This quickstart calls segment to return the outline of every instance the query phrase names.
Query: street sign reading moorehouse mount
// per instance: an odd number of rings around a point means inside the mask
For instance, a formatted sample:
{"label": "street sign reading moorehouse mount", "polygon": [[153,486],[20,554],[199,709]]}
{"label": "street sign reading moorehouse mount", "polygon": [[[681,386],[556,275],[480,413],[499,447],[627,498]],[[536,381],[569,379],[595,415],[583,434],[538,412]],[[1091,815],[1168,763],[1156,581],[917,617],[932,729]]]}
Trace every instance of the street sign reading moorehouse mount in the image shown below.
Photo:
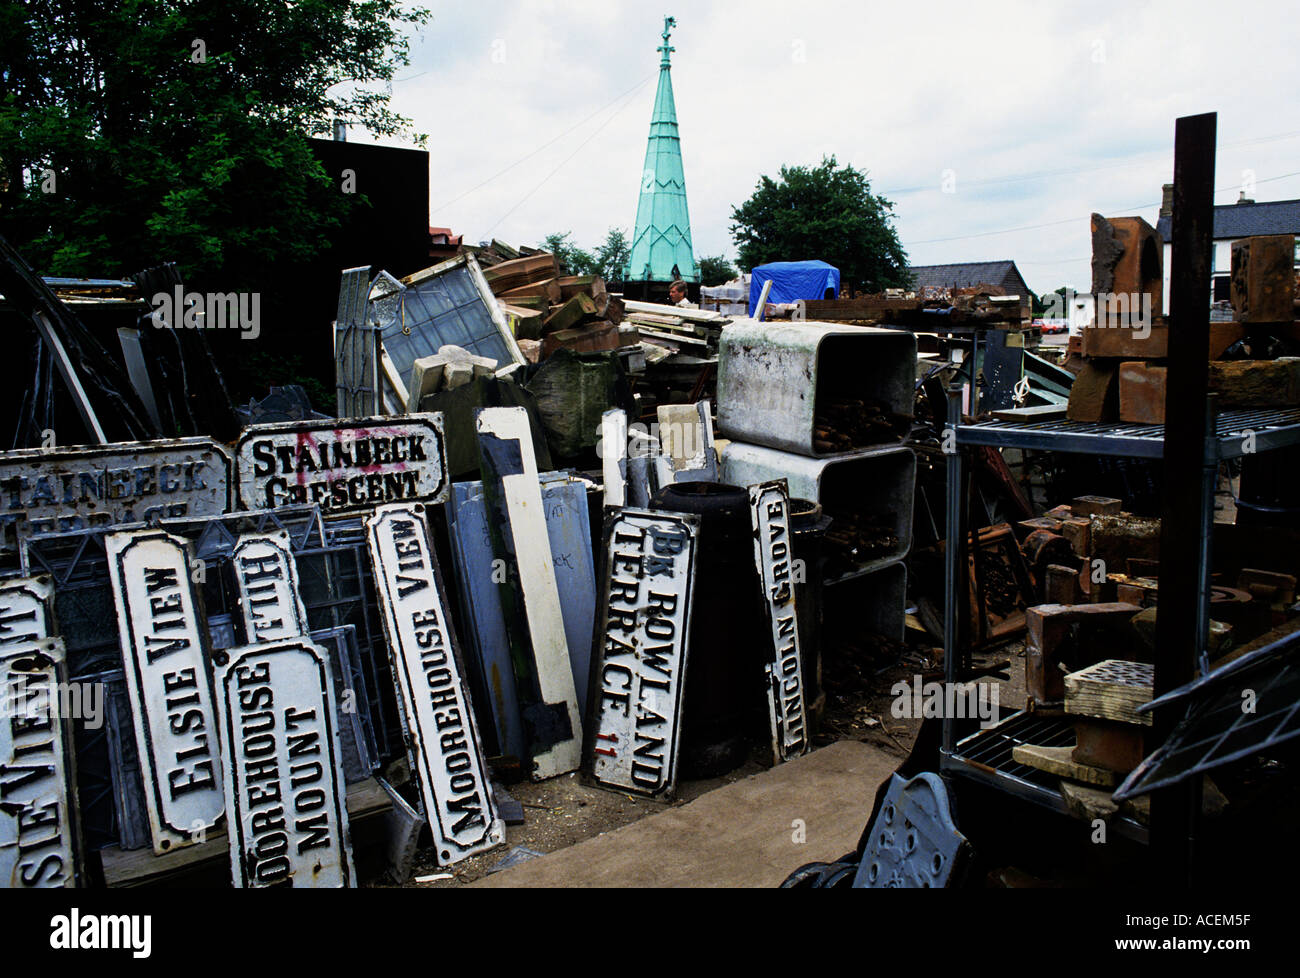
{"label": "street sign reading moorehouse mount", "polygon": [[403,708],[417,774],[440,865],[448,865],[504,842],[504,825],[497,817],[492,790],[486,772],[475,720],[446,611],[441,578],[427,532],[423,505],[382,506],[367,521],[368,543],[383,612],[394,676]]}
{"label": "street sign reading moorehouse mount", "polygon": [[667,797],[675,790],[698,529],[698,516],[625,509],[609,519],[606,526],[606,577],[598,624],[584,754],[584,770],[600,785],[655,797]]}
{"label": "street sign reading moorehouse mount", "polygon": [[207,673],[206,632],[192,584],[186,541],[160,530],[136,530],[108,534],[106,549],[117,617],[127,687],[131,703],[154,852],[158,855],[202,840],[223,813],[224,806],[214,707]]}
{"label": "street sign reading moorehouse mount", "polygon": [[333,687],[325,651],[302,636],[232,649],[216,668],[214,682],[218,710],[232,878],[236,887],[263,887],[288,884],[297,887],[347,887],[355,884]]}
{"label": "street sign reading moorehouse mount", "polygon": [[377,417],[261,425],[245,428],[236,446],[239,498],[246,509],[273,509],[292,504],[317,504],[325,516],[375,509],[377,505],[400,502],[443,503],[449,491],[442,413],[419,413],[395,417]]}
{"label": "street sign reading moorehouse mount", "polygon": [[225,449],[211,438],[197,437],[77,448],[34,449],[6,452],[0,460],[0,550],[14,550],[19,536],[66,531],[167,518],[215,516],[229,511],[231,503],[231,460]]}

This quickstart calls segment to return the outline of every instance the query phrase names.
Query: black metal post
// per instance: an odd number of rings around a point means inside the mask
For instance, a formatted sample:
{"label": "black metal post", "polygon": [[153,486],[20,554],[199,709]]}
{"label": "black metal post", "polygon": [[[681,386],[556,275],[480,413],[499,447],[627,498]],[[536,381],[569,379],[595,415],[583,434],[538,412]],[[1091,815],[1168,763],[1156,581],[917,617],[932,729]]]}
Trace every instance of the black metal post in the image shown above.
{"label": "black metal post", "polygon": [[[1163,476],[1163,494],[1154,688],[1156,698],[1192,679],[1202,650],[1196,647],[1204,626],[1196,619],[1200,610],[1201,562],[1209,556],[1203,545],[1203,471],[1207,450],[1206,416],[1213,200],[1217,115],[1210,113],[1177,119],[1175,139],[1170,314]],[[1199,780],[1194,780],[1153,794],[1150,833],[1155,865],[1169,885],[1188,885],[1191,881],[1196,821],[1200,802]],[[1155,717],[1154,744],[1166,741],[1177,718],[1162,714]]]}

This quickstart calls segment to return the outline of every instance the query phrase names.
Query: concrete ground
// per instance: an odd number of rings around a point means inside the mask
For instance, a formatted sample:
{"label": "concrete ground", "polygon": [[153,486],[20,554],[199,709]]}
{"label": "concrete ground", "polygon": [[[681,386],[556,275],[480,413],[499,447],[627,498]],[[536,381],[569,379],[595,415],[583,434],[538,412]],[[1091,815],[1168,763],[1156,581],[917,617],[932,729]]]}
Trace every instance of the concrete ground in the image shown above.
{"label": "concrete ground", "polygon": [[687,804],[665,810],[615,830],[480,879],[473,887],[776,887],[797,867],[813,861],[832,861],[854,849],[870,815],[877,787],[888,778],[900,760],[895,754],[862,742],[840,741],[795,760],[710,791]]}

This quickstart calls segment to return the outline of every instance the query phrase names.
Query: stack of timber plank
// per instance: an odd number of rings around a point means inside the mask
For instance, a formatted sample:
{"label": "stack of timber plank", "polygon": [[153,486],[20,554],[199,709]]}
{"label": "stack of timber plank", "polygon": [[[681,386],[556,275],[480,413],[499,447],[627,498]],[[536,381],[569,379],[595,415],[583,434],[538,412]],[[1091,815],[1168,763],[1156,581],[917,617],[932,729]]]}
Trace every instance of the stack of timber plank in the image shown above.
{"label": "stack of timber plank", "polygon": [[615,350],[626,343],[618,327],[624,316],[622,298],[608,292],[601,277],[563,275],[555,255],[543,251],[502,261],[485,268],[484,276],[508,317],[526,355],[533,360],[545,359],[560,348],[583,352]]}
{"label": "stack of timber plank", "polygon": [[[1170,342],[1178,342],[1177,327],[1161,315],[1163,303],[1162,246],[1153,228],[1139,217],[1105,218],[1095,213],[1092,217],[1093,257],[1093,293],[1098,304],[1094,324],[1083,329],[1075,350],[1084,358],[1071,393],[1067,417],[1075,422],[1165,423],[1166,359]],[[1210,322],[1209,389],[1218,393],[1222,409],[1300,406],[1300,358],[1284,354],[1300,352],[1300,329],[1294,261],[1295,239],[1291,234],[1245,238],[1233,243],[1231,289],[1234,322]]]}

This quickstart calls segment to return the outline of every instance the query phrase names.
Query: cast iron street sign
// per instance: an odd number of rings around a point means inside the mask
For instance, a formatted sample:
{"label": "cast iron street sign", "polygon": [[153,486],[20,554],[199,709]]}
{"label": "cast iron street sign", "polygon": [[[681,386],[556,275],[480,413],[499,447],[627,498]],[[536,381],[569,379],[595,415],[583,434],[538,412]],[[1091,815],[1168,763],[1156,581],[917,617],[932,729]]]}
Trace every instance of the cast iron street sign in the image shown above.
{"label": "cast iron street sign", "polygon": [[394,417],[375,417],[261,425],[245,428],[236,446],[239,497],[246,509],[272,509],[291,504],[317,504],[325,516],[373,510],[377,505],[398,502],[443,503],[448,492],[442,413],[420,413]]}
{"label": "cast iron street sign", "polygon": [[161,530],[138,530],[108,534],[106,549],[116,608],[125,675],[131,703],[154,852],[159,854],[202,841],[224,811],[214,709],[206,666],[206,630],[192,585],[186,542]]}
{"label": "cast iron street sign", "polygon": [[471,703],[462,676],[461,660],[448,620],[440,571],[428,539],[424,505],[383,505],[366,522],[376,585],[381,601],[395,680],[404,711],[415,766],[440,864],[448,865],[504,842],[504,824],[497,817],[492,789],[487,777]]}
{"label": "cast iron street sign", "polygon": [[75,886],[77,845],[75,841],[71,794],[71,755],[66,737],[67,721],[59,715],[59,688],[64,679],[64,647],[59,639],[44,639],[19,648],[10,646],[0,652],[0,865],[0,888],[51,888]]}
{"label": "cast iron street sign", "polygon": [[625,509],[609,517],[606,524],[605,576],[590,692],[584,770],[599,785],[655,797],[669,797],[675,789],[699,519],[695,516]]}
{"label": "cast iron street sign", "polygon": [[297,568],[287,531],[242,535],[233,549],[232,566],[237,582],[247,642],[251,644],[304,635],[309,631],[305,608],[299,594]]}
{"label": "cast iron street sign", "polygon": [[756,559],[762,591],[763,605],[773,643],[765,665],[766,683],[774,760],[778,763],[807,752],[808,746],[804,692],[795,602],[792,543],[787,485],[783,480],[751,486],[749,490]]}
{"label": "cast iron street sign", "polygon": [[325,651],[305,638],[298,637],[236,648],[219,654],[214,677],[219,724],[232,879],[235,887],[347,887],[354,883],[335,698]]}
{"label": "cast iron street sign", "polygon": [[51,610],[51,598],[53,589],[49,576],[42,575],[31,578],[21,578],[0,582],[0,657],[13,648],[22,648],[40,639],[48,637],[54,632]]}
{"label": "cast iron street sign", "polygon": [[151,522],[156,518],[199,517],[223,514],[231,507],[231,460],[225,449],[211,438],[197,437],[66,449],[34,449],[6,452],[0,460],[0,550],[15,550],[19,535],[68,531],[135,522]]}

